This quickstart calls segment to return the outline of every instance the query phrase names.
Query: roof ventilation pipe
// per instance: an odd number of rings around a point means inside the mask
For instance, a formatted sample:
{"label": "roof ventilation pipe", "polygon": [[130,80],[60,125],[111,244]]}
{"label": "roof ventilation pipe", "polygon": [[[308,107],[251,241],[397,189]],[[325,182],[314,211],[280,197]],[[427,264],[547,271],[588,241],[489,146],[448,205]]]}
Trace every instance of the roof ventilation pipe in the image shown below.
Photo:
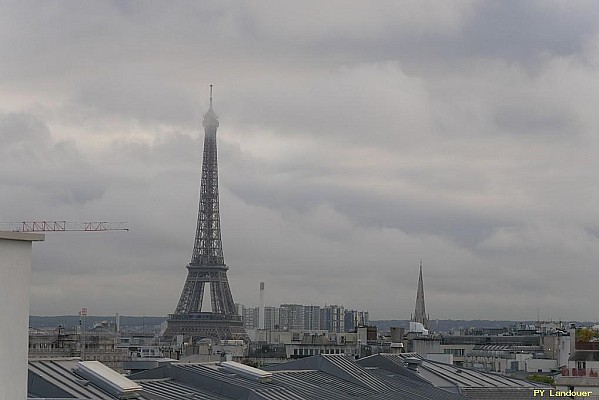
{"label": "roof ventilation pipe", "polygon": [[408,357],[404,359],[404,361],[406,364],[407,368],[414,371],[418,371],[418,367],[422,364],[422,360],[420,358],[414,357]]}

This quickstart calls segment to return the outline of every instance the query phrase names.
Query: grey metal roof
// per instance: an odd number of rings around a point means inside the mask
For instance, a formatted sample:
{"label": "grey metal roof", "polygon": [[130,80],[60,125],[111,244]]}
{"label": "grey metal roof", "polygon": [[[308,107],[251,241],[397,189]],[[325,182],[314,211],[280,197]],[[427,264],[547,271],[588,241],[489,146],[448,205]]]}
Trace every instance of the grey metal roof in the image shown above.
{"label": "grey metal roof", "polygon": [[259,382],[223,370],[215,364],[200,364],[174,363],[168,366],[161,367],[131,375],[131,378],[142,385],[144,393],[153,394],[157,399],[166,400],[184,398],[186,397],[173,397],[169,394],[172,389],[190,396],[196,392],[200,399],[255,399],[276,400],[281,399],[304,400],[287,387],[273,382]]}
{"label": "grey metal roof", "polygon": [[172,365],[174,367],[198,375],[200,375],[205,378],[210,378],[219,381],[226,381],[228,385],[233,385],[248,389],[257,389],[262,388],[269,383],[262,383],[244,378],[238,375],[220,370],[214,367],[198,364],[191,364],[177,363]]}
{"label": "grey metal roof", "polygon": [[450,400],[464,399],[464,397],[458,393],[445,390],[434,386],[429,383],[418,380],[401,375],[391,373],[385,370],[384,369],[370,369],[370,373],[377,374],[386,380],[387,383],[393,388],[393,392],[402,396],[399,398],[414,399],[421,399],[425,398],[429,399]]}
{"label": "grey metal roof", "polygon": [[374,390],[383,391],[389,389],[389,386],[385,384],[385,382],[374,375],[368,373],[362,366],[358,364],[352,359],[344,355],[324,355],[322,358],[323,364],[321,370],[339,377],[343,379],[347,378],[338,372],[342,372],[341,371],[349,377],[358,382],[358,384]]}
{"label": "grey metal roof", "polygon": [[344,400],[351,396],[351,397],[363,399],[368,397],[373,394],[373,390],[355,384],[320,371],[307,370],[303,371],[287,371],[275,372],[273,375],[273,380],[280,384],[290,387],[303,398],[308,399],[313,399],[324,398],[332,400]]}
{"label": "grey metal roof", "polygon": [[507,344],[478,344],[473,347],[473,350],[492,351],[519,351],[523,350],[530,351],[537,351],[542,350],[542,346],[536,345]]}
{"label": "grey metal roof", "polygon": [[[394,379],[387,382],[399,382],[410,374],[421,378],[440,388],[459,393],[468,399],[485,400],[528,400],[534,397],[534,389],[548,387],[542,384],[509,377],[493,373],[478,371],[465,368],[458,368],[454,366],[424,359],[416,372],[405,367],[404,358],[409,355],[383,354],[377,354],[357,361],[360,365],[377,366],[391,374],[399,374]],[[412,381],[413,386],[418,381]],[[376,373],[374,369],[370,371]]]}
{"label": "grey metal roof", "polygon": [[395,375],[391,375],[385,370],[366,370],[367,374],[385,383],[384,389],[375,390],[363,387],[320,371],[283,371],[274,373],[273,379],[291,386],[305,399],[320,399],[343,400],[350,398],[373,400],[421,400],[425,399],[446,400],[464,400],[463,396],[445,391],[426,383]]}
{"label": "grey metal roof", "polygon": [[[383,368],[389,368],[389,364],[382,360],[392,361],[398,368],[402,368],[409,373],[416,375],[438,386],[477,387],[499,388],[503,387],[522,388],[544,387],[544,385],[494,373],[479,371],[428,360],[423,360],[416,373],[406,368],[403,361],[406,355],[386,354],[378,354],[356,361],[360,364],[374,366],[379,365]],[[397,368],[392,371],[398,372]]]}
{"label": "grey metal roof", "polygon": [[[37,398],[65,398],[82,399],[105,400],[111,400],[115,398],[87,380],[82,378],[74,373],[73,371],[80,360],[77,358],[59,358],[55,359],[48,359],[30,360],[28,368],[28,398],[32,399]],[[144,399],[142,395],[139,399]]]}
{"label": "grey metal roof", "polygon": [[538,384],[515,378],[493,373],[479,371],[463,368],[457,368],[444,364],[429,361],[424,363],[423,370],[428,371],[444,378],[455,382],[458,386],[473,387],[479,387],[529,388],[539,387],[544,385]]}
{"label": "grey metal roof", "polygon": [[273,375],[273,380],[286,382],[306,397],[317,399],[321,398],[342,399],[352,398],[371,399],[404,399],[409,400],[436,399],[443,400],[464,399],[463,396],[437,388],[419,377],[410,374],[406,376],[399,374],[395,374],[380,368],[366,368],[350,358],[342,355],[320,355],[270,367],[271,371],[280,370]]}
{"label": "grey metal roof", "polygon": [[[481,372],[430,361],[423,360],[418,372],[406,368],[402,355],[382,354],[355,361],[342,355],[321,355],[302,359],[272,367],[273,373],[271,382],[259,382],[223,370],[216,364],[194,364],[174,363],[130,376],[143,387],[139,399],[174,400],[184,399],[211,400],[240,399],[247,400],[342,400],[351,399],[374,400],[462,400],[466,399],[489,400],[525,400],[533,398],[533,389],[542,385],[500,375]],[[79,359],[63,359],[59,360],[30,360],[29,398],[69,398],[102,400],[115,398],[72,372]]]}
{"label": "grey metal roof", "polygon": [[284,387],[279,387],[277,388],[271,388],[257,389],[252,391],[257,397],[258,395],[257,399],[271,400],[307,400],[307,398],[300,395],[294,390]]}
{"label": "grey metal roof", "polygon": [[534,388],[463,388],[462,393],[466,398],[474,400],[503,400],[507,399],[512,400],[531,400],[540,398],[534,395]]}
{"label": "grey metal roof", "polygon": [[384,390],[389,388],[381,379],[371,374],[368,374],[364,368],[348,357],[344,355],[318,355],[299,359],[291,362],[278,364],[264,369],[272,371],[281,370],[319,370],[366,388],[374,390]]}
{"label": "grey metal roof", "polygon": [[189,386],[181,382],[176,381],[171,378],[167,379],[158,380],[138,381],[143,387],[143,393],[148,396],[152,396],[153,399],[168,400],[192,399],[197,400],[224,400],[228,398],[215,393]]}
{"label": "grey metal roof", "polygon": [[[135,374],[130,376],[144,388],[143,393],[157,400],[169,400],[191,398],[218,400],[226,398],[249,400],[343,400],[352,399],[375,400],[465,400],[463,396],[442,390],[422,380],[411,377],[398,376],[381,369],[376,371],[358,365],[353,360],[340,355],[312,356],[302,362],[289,362],[280,366],[282,370],[274,371],[270,382],[259,382],[224,371],[214,364],[188,364],[178,363]],[[307,364],[314,368],[304,368]]]}

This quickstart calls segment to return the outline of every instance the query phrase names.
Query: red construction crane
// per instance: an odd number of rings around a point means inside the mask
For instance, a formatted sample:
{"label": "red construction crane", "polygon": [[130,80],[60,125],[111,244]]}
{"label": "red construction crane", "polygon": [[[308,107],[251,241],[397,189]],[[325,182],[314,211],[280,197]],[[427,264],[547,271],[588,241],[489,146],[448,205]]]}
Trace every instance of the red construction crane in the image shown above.
{"label": "red construction crane", "polygon": [[92,232],[115,231],[130,231],[126,226],[126,222],[78,222],[56,221],[33,221],[29,222],[1,223],[9,225],[9,230],[17,232],[38,232],[73,231]]}

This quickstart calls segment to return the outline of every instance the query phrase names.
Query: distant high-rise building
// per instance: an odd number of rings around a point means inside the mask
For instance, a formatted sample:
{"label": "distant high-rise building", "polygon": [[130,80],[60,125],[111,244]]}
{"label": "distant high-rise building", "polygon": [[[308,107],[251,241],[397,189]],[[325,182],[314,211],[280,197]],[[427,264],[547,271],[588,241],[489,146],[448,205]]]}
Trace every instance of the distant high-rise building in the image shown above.
{"label": "distant high-rise building", "polygon": [[244,305],[239,303],[235,303],[236,311],[237,315],[242,316],[243,316],[245,308],[245,306]]}
{"label": "distant high-rise building", "polygon": [[304,328],[304,322],[303,305],[295,304],[281,304],[279,312],[280,324],[280,329],[289,331],[290,330],[300,330]]}
{"label": "distant high-rise building", "polygon": [[243,311],[243,321],[245,329],[258,329],[259,325],[259,307],[255,307],[251,308],[246,306]]}
{"label": "distant high-rise building", "polygon": [[369,322],[368,311],[345,310],[344,317],[344,328],[345,332],[353,332],[356,328],[360,327],[367,326]]}
{"label": "distant high-rise building", "polygon": [[[270,331],[284,331],[297,330],[301,331],[318,330],[325,330],[338,333],[347,332],[353,332],[359,327],[369,326],[369,311],[346,310],[343,306],[337,305],[324,306],[312,305],[290,304],[281,304],[280,307],[264,306],[264,329]],[[241,304],[236,304],[238,314],[241,315],[245,329],[260,329],[260,307],[247,307]]]}
{"label": "distant high-rise building", "polygon": [[420,263],[420,268],[418,286],[416,299],[415,312],[413,316],[412,321],[420,323],[424,326],[425,329],[429,329],[429,321],[428,317],[426,313],[425,304],[424,292],[422,272],[422,260]]}
{"label": "distant high-rise building", "polygon": [[359,311],[358,314],[358,326],[369,326],[369,312],[367,311]]}
{"label": "distant high-rise building", "polygon": [[303,307],[304,318],[304,329],[309,330],[321,330],[320,319],[320,306],[310,305]]}
{"label": "distant high-rise building", "polygon": [[280,324],[279,309],[278,307],[266,306],[264,309],[265,329],[271,331],[278,330]]}
{"label": "distant high-rise building", "polygon": [[321,312],[321,329],[326,330],[330,332],[336,332],[338,333],[345,332],[345,310],[343,306],[333,305],[322,307]]}
{"label": "distant high-rise building", "polygon": [[[187,266],[188,272],[187,278],[175,312],[168,316],[167,327],[163,335],[166,340],[179,335],[198,338],[230,339],[247,338],[243,325],[241,316],[237,315],[227,276],[228,267],[225,265],[221,237],[219,201],[216,132],[220,123],[213,109],[211,85],[210,92],[210,106],[208,112],[204,114],[203,125],[205,132],[201,184],[197,226],[192,258]],[[209,306],[203,304],[205,291],[210,298]]]}

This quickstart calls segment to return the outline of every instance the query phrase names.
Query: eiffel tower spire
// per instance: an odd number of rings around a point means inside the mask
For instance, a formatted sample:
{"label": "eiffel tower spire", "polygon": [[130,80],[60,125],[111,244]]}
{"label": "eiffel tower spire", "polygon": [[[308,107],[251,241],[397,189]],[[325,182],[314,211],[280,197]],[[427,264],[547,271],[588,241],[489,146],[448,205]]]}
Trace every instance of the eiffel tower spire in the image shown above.
{"label": "eiffel tower spire", "polygon": [[416,300],[415,311],[412,321],[422,323],[427,330],[429,323],[426,313],[425,307],[424,290],[422,272],[422,261],[420,261],[420,267],[418,285]]}
{"label": "eiffel tower spire", "polygon": [[225,265],[222,247],[220,223],[218,179],[217,152],[216,133],[219,123],[218,118],[213,109],[212,84],[210,86],[210,106],[208,112],[204,113],[203,125],[205,132],[202,172],[199,207],[195,241],[190,265]]}
{"label": "eiffel tower spire", "polygon": [[[203,125],[205,133],[199,206],[195,239],[191,260],[187,266],[188,274],[175,312],[168,317],[166,330],[162,337],[167,339],[179,335],[198,337],[208,337],[218,339],[230,339],[245,338],[246,336],[240,316],[236,315],[236,309],[230,289],[226,273],[229,268],[225,265],[222,247],[220,221],[216,133],[219,126],[218,118],[213,109],[212,84],[210,87],[210,109],[204,114]],[[210,295],[211,311],[202,309],[204,294]],[[209,286],[209,291],[205,291]]]}

